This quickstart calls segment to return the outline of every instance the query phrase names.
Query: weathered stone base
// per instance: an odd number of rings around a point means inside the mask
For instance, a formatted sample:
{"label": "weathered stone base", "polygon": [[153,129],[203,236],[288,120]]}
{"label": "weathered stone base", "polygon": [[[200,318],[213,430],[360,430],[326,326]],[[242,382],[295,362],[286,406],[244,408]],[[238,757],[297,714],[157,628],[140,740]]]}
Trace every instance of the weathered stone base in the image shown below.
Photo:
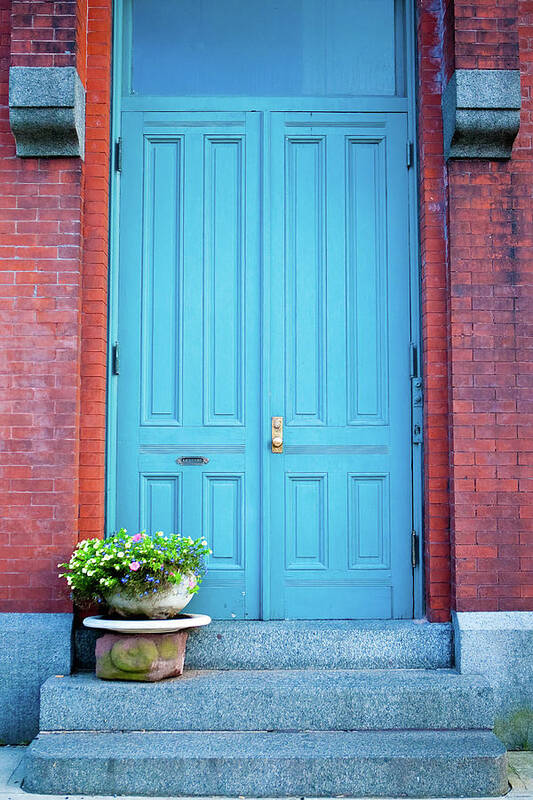
{"label": "weathered stone base", "polygon": [[96,641],[96,677],[107,680],[156,681],[181,675],[183,671],[188,630],[165,634],[123,634],[107,633]]}
{"label": "weathered stone base", "polygon": [[493,688],[496,720],[495,732],[509,750],[533,749],[533,612],[517,611],[513,612],[459,612],[453,614],[456,667],[462,673],[484,674]]}
{"label": "weathered stone base", "polygon": [[60,674],[69,675],[71,668],[72,613],[1,613],[0,618],[0,744],[19,744],[31,740],[39,730],[39,697],[40,687],[48,677]]}

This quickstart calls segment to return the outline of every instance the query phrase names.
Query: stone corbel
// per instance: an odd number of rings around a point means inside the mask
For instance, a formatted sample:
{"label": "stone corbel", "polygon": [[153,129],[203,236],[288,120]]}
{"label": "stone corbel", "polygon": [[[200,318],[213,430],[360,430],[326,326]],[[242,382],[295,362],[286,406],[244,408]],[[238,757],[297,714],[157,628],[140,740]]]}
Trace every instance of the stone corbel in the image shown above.
{"label": "stone corbel", "polygon": [[519,130],[521,101],[520,84],[520,75],[519,70],[459,69],[454,73],[447,85],[442,98],[444,137],[444,153],[446,159],[510,159],[514,140]]}
{"label": "stone corbel", "polygon": [[11,67],[9,75],[9,103],[10,125],[16,141],[16,154],[22,157],[84,157],[85,119],[85,92],[75,67]]}

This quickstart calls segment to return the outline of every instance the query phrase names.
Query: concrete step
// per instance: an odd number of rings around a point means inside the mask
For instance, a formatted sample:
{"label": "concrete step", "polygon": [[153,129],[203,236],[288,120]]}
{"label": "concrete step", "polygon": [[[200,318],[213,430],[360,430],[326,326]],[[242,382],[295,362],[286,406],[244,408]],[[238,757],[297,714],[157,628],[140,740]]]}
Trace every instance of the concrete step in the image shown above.
{"label": "concrete step", "polygon": [[493,729],[493,692],[484,678],[474,675],[462,675],[450,670],[312,670],[212,671],[186,671],[182,677],[156,683],[103,681],[88,673],[47,679],[41,690],[41,731],[179,731],[184,730],[265,731],[310,730]]}
{"label": "concrete step", "polygon": [[[188,641],[186,664],[190,669],[303,669],[307,668],[370,669],[438,669],[452,666],[452,636],[451,625],[409,620],[379,621],[235,621],[215,621],[209,626],[192,631]],[[94,669],[94,644],[98,633],[87,629],[81,629],[76,632],[76,661],[79,669]]]}
{"label": "concrete step", "polygon": [[86,733],[40,734],[30,747],[24,788],[29,791],[50,794],[181,796],[313,797],[346,795],[354,797],[485,797],[503,794],[507,789],[505,748],[493,734],[486,732],[413,732],[281,732]]}

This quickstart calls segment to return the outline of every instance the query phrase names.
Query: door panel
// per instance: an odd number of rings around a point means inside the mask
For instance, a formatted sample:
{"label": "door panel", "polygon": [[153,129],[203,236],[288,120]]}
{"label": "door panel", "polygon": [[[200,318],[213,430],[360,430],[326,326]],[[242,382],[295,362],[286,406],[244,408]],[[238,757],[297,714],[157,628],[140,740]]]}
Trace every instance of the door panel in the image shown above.
{"label": "door panel", "polygon": [[[383,618],[412,616],[409,331],[408,191],[405,163],[406,119],[404,114],[127,112],[123,113],[119,297],[120,376],[118,381],[117,526],[206,536],[213,550],[205,583],[189,607],[219,618]],[[271,453],[270,416],[284,416],[284,453]]]}
{"label": "door panel", "polygon": [[271,157],[271,332],[270,368],[271,416],[284,416],[284,454],[270,454],[270,596],[272,617],[338,618],[403,617],[412,616],[412,577],[410,563],[411,500],[410,444],[409,319],[407,179],[404,158],[406,122],[402,115],[272,114]]}
{"label": "door panel", "polygon": [[[172,114],[126,113],[123,119],[124,150],[122,183],[119,336],[121,347],[121,373],[118,392],[118,447],[117,524],[136,530],[177,532],[194,537],[205,534],[213,550],[201,598],[201,609],[218,617],[259,617],[259,404],[260,400],[259,339],[259,124],[254,114]],[[206,457],[209,463],[181,465],[176,460],[182,457]]]}

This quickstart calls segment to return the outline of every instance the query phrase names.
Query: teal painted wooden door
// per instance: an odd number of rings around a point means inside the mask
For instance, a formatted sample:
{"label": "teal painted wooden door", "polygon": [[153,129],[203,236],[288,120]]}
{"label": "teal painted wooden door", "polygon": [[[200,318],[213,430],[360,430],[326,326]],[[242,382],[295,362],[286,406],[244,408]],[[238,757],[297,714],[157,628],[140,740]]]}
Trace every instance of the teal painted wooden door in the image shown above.
{"label": "teal painted wooden door", "polygon": [[[177,112],[124,112],[120,227],[118,412],[116,526],[206,536],[213,548],[208,577],[190,607],[218,618],[384,618],[412,616],[409,335],[408,198],[405,160],[406,116],[402,114]],[[284,417],[284,452],[271,453],[271,416]],[[182,463],[192,457],[208,461]]]}
{"label": "teal painted wooden door", "polygon": [[271,413],[284,417],[284,454],[270,456],[270,612],[273,617],[314,618],[383,618],[412,616],[412,580],[409,555],[411,522],[408,248],[407,173],[405,162],[406,123],[404,115],[298,114],[273,114],[271,134],[270,317],[270,369]]}
{"label": "teal painted wooden door", "polygon": [[[260,281],[259,216],[259,134],[257,117],[246,114],[170,114],[130,113],[123,120],[123,168],[121,192],[119,308],[120,372],[118,384],[117,523],[131,529],[160,530],[207,538],[213,551],[209,566],[209,577],[202,589],[201,606],[216,617],[258,617],[260,588],[259,555],[260,506],[259,497],[260,374],[258,313]],[[197,456],[209,459],[207,464],[182,466],[177,459]]]}

